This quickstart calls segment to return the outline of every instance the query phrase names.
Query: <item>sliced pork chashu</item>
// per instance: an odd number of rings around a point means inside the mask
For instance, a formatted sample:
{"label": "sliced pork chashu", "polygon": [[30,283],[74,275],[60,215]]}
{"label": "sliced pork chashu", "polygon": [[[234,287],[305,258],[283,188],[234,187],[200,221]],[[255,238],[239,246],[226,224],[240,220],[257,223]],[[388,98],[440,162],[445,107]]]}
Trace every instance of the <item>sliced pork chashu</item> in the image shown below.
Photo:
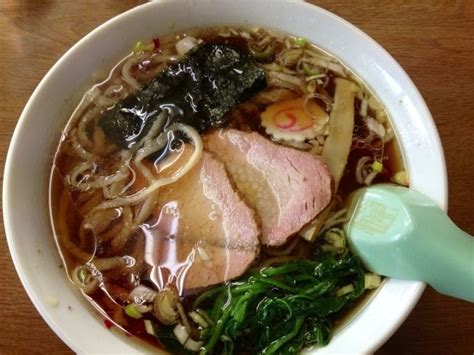
{"label": "sliced pork chashu", "polygon": [[246,201],[257,213],[260,218],[262,231],[261,243],[270,246],[281,246],[293,235],[314,218],[330,203],[332,196],[332,179],[329,170],[321,159],[310,153],[276,144],[254,132],[251,133],[231,129],[217,131],[205,137],[205,148],[222,161],[235,185]]}
{"label": "sliced pork chashu", "polygon": [[147,236],[148,264],[154,265],[162,275],[174,276],[178,289],[193,289],[217,284],[237,277],[244,273],[259,254],[259,231],[253,210],[248,207],[233,188],[222,163],[205,152],[195,167],[177,182],[161,189],[158,194],[159,214],[154,217],[146,231]]}

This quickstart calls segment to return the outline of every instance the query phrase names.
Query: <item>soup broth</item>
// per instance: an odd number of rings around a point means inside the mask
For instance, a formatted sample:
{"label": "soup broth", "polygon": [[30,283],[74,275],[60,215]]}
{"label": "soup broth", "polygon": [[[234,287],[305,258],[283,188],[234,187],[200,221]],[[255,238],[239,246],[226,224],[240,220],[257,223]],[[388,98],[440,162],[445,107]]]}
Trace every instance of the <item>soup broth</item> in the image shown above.
{"label": "soup broth", "polygon": [[[197,29],[136,43],[130,53],[116,64],[106,79],[89,88],[72,115],[57,147],[51,174],[51,214],[56,240],[70,279],[87,298],[114,326],[172,353],[200,351],[204,353],[297,352],[305,346],[323,346],[329,341],[331,329],[381,281],[379,276],[368,273],[348,249],[342,227],[346,220],[344,199],[358,187],[385,182],[408,184],[398,144],[387,113],[374,94],[343,64],[304,39],[260,28],[223,27]],[[295,168],[284,182],[277,176]],[[301,206],[291,197],[301,191]],[[305,194],[311,194],[312,206],[308,206]],[[289,212],[285,211],[284,198],[288,199]]]}

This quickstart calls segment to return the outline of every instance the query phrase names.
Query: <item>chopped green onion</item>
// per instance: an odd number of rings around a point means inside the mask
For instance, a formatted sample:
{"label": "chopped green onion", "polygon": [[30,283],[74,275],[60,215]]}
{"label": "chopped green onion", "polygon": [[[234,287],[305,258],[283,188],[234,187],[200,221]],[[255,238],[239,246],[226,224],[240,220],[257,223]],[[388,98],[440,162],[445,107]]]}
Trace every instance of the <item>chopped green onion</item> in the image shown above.
{"label": "chopped green onion", "polygon": [[136,308],[135,304],[131,303],[125,307],[125,313],[130,317],[135,319],[139,319],[142,317],[142,313]]}
{"label": "chopped green onion", "polygon": [[376,288],[380,285],[381,281],[381,277],[379,275],[371,273],[365,273],[364,278],[364,288],[367,289],[372,289]]}
{"label": "chopped green onion", "polygon": [[144,326],[147,333],[147,334],[152,335],[154,336],[155,334],[153,323],[149,320],[144,320]]}
{"label": "chopped green onion", "polygon": [[179,304],[179,297],[175,289],[166,288],[158,292],[154,300],[153,309],[155,317],[163,324],[169,325],[174,324],[178,321],[177,305]]}
{"label": "chopped green onion", "polygon": [[229,336],[225,335],[221,335],[221,341],[232,341],[232,340]]}
{"label": "chopped green onion", "polygon": [[79,275],[79,279],[82,283],[83,282],[85,281],[88,274],[87,270],[85,269],[87,268],[82,268],[79,270],[78,277]]}
{"label": "chopped green onion", "polygon": [[186,349],[191,351],[196,352],[200,350],[204,343],[205,342],[199,341],[194,341],[193,339],[189,338],[188,339],[183,346]]}
{"label": "chopped green onion", "polygon": [[354,286],[351,284],[349,284],[341,288],[336,291],[336,295],[337,297],[341,297],[341,296],[345,295],[354,291]]}
{"label": "chopped green onion", "polygon": [[212,318],[203,310],[199,308],[198,307],[195,311],[203,317],[208,324],[214,326],[215,324]]}
{"label": "chopped green onion", "polygon": [[73,270],[71,274],[71,278],[74,284],[75,284],[82,290],[86,293],[89,294],[93,293],[97,288],[99,283],[97,277],[93,274],[91,269],[86,265],[80,265]]}
{"label": "chopped green onion", "polygon": [[299,46],[297,47],[302,47],[306,45],[307,42],[305,38],[299,37],[294,40],[294,45]]}
{"label": "chopped green onion", "polygon": [[266,59],[273,55],[275,47],[275,42],[271,42],[266,48],[262,49],[257,49],[252,46],[249,46],[249,51],[252,56],[257,59]]}
{"label": "chopped green onion", "polygon": [[194,311],[189,313],[190,318],[197,324],[203,328],[207,328],[209,325],[207,321],[205,320],[203,316],[198,313]]}
{"label": "chopped green onion", "polygon": [[173,331],[174,334],[176,338],[179,342],[180,344],[184,345],[189,338],[189,334],[185,327],[181,324],[177,324]]}
{"label": "chopped green onion", "polygon": [[306,77],[305,81],[308,81],[306,82],[313,80],[326,77],[326,74],[322,73],[323,74],[317,74],[311,75],[307,77]]}
{"label": "chopped green onion", "polygon": [[144,51],[145,49],[145,44],[141,41],[137,41],[139,42],[136,42],[133,48],[133,52],[137,54],[138,53],[140,53]]}
{"label": "chopped green onion", "polygon": [[254,27],[250,29],[250,32],[253,34],[258,34],[258,33],[260,30],[260,28],[258,27]]}
{"label": "chopped green onion", "polygon": [[301,68],[305,74],[309,76],[312,75],[321,74],[320,69],[317,67],[312,67],[308,64],[303,62],[301,64]]}
{"label": "chopped green onion", "polygon": [[343,254],[346,249],[346,239],[345,234],[343,230],[338,228],[333,228],[324,233],[324,239],[325,243],[321,245],[322,251],[337,255],[338,254]]}
{"label": "chopped green onion", "polygon": [[409,183],[408,176],[406,172],[407,171],[399,171],[393,176],[392,180],[396,183],[400,185],[407,186],[409,186]]}
{"label": "chopped green onion", "polygon": [[372,165],[372,170],[376,172],[382,172],[383,166],[382,162],[377,160],[375,160]]}

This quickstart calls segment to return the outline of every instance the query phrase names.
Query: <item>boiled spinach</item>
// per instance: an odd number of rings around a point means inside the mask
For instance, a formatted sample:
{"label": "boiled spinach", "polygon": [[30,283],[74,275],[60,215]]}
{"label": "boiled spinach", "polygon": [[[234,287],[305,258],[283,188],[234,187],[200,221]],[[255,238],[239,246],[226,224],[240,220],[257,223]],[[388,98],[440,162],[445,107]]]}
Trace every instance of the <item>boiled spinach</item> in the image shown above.
{"label": "boiled spinach", "polygon": [[[233,353],[296,354],[304,347],[316,344],[323,346],[329,342],[331,333],[331,317],[360,297],[364,290],[364,269],[359,258],[355,255],[338,259],[327,255],[320,261],[306,260],[296,260],[282,266],[270,267],[250,274],[225,286],[211,288],[196,299],[192,308],[199,308],[207,312],[213,319],[215,325],[203,331],[202,337],[205,342],[201,354],[218,353],[229,354]],[[340,296],[336,295],[337,290],[349,284],[353,284],[353,291]]]}

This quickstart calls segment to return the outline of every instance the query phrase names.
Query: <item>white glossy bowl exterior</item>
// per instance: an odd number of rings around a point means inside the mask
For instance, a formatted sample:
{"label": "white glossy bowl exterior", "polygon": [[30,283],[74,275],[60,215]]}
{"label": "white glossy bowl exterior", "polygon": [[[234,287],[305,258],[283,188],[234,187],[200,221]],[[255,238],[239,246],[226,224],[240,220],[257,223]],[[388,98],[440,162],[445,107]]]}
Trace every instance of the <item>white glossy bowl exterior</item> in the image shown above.
{"label": "white glossy bowl exterior", "polygon": [[[91,74],[108,67],[125,54],[135,41],[195,26],[227,24],[258,25],[305,37],[337,57],[355,71],[379,97],[390,112],[410,174],[412,187],[429,196],[443,208],[447,208],[447,178],[442,148],[436,129],[426,105],[412,82],[392,57],[368,36],[344,20],[324,10],[299,1],[232,1],[190,0],[173,2],[163,1],[149,3],[131,10],[107,22],[82,39],[59,60],[39,84],[24,109],[13,136],[5,167],[3,204],[6,233],[12,257],[21,280],[29,296],[44,319],[66,344],[78,353],[133,353],[146,351],[142,344],[106,329],[100,318],[77,291],[71,287],[62,268],[50,228],[48,212],[48,180],[52,152],[66,119],[91,81]],[[424,283],[389,279],[369,305],[338,333],[327,347],[320,349],[316,353],[364,353],[374,351],[391,336],[410,312],[424,289]]]}

